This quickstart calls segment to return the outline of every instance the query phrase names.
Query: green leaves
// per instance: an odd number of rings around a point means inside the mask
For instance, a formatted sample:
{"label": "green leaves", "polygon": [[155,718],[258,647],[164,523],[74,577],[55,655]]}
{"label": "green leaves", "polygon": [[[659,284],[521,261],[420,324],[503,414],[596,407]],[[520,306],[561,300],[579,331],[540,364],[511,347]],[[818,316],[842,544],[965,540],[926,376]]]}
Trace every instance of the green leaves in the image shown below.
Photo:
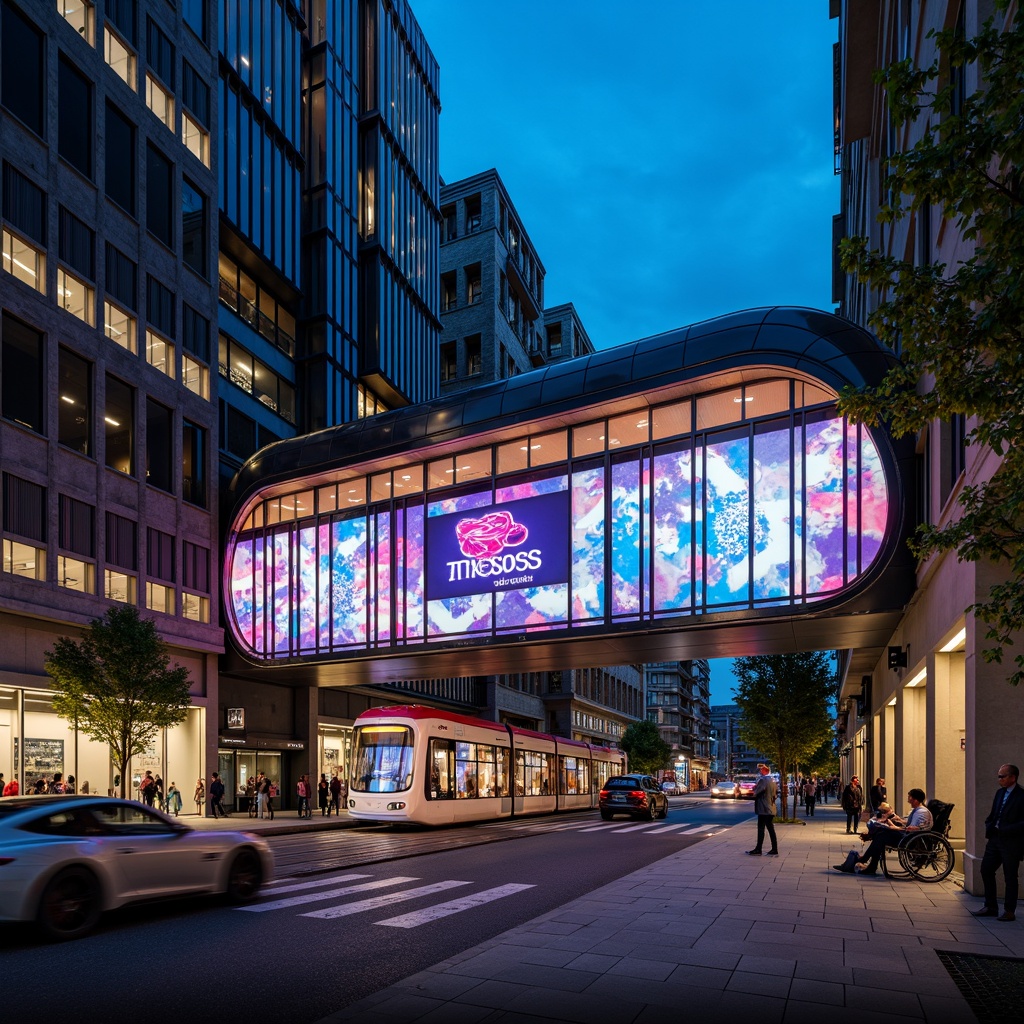
{"label": "green leaves", "polygon": [[628,756],[628,767],[630,771],[651,774],[667,767],[671,762],[672,751],[670,746],[662,740],[656,724],[646,720],[632,722],[624,732],[621,741],[621,746]]}

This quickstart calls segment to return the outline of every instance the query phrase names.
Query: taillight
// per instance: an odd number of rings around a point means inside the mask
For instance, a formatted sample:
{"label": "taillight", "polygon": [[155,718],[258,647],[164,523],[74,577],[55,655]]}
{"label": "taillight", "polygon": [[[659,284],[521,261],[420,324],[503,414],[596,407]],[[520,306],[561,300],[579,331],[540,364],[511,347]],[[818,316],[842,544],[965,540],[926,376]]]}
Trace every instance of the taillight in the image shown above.
{"label": "taillight", "polygon": [[642,801],[646,801],[646,795],[645,791],[641,790],[637,791],[635,790],[629,794],[631,797],[640,799]]}
{"label": "taillight", "polygon": [[599,794],[599,799],[604,800],[608,799],[608,790],[602,789]]}

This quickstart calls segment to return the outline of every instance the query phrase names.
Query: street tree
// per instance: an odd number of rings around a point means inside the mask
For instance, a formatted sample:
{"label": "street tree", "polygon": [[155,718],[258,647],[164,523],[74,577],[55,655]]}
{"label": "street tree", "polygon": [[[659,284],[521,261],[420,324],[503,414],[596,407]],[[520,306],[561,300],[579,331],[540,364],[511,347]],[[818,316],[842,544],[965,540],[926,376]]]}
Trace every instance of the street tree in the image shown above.
{"label": "street tree", "polygon": [[[1024,132],[1024,6],[1017,5],[1007,25],[1008,0],[994,0],[995,15],[970,39],[954,28],[934,34],[937,55],[932,65],[917,68],[910,57],[890,66],[875,77],[884,86],[895,139],[915,125],[921,136],[916,145],[888,155],[885,186],[890,199],[878,219],[891,224],[941,211],[946,231],[963,240],[959,262],[923,264],[870,248],[866,238],[847,238],[841,245],[841,265],[882,296],[868,324],[900,357],[877,387],[843,393],[838,407],[855,421],[871,424],[886,422],[896,436],[916,435],[941,422],[965,423],[965,445],[974,450],[973,465],[997,467],[968,479],[958,494],[955,514],[944,522],[919,526],[912,547],[917,558],[954,551],[959,561],[994,563],[1002,572],[984,596],[966,609],[985,625],[984,659],[999,664],[1024,626],[1024,428]],[[983,86],[965,96],[965,70],[974,65]],[[1014,655],[1010,684],[1024,681],[1024,652]]]}
{"label": "street tree", "polygon": [[621,741],[621,746],[628,756],[629,771],[647,774],[653,774],[669,765],[671,758],[671,748],[661,737],[656,724],[650,721],[642,720],[630,724],[624,732]]}
{"label": "street tree", "polygon": [[735,702],[743,714],[738,732],[741,739],[773,761],[778,767],[785,811],[785,788],[788,772],[815,753],[830,737],[834,722],[828,708],[836,699],[836,677],[827,654],[820,652],[805,652],[796,654],[750,656],[736,659],[733,670],[737,680]]}
{"label": "street tree", "polygon": [[60,636],[45,656],[45,669],[53,680],[53,707],[58,716],[73,723],[93,739],[108,745],[111,760],[119,775],[121,797],[126,795],[127,770],[132,757],[148,748],[161,728],[177,725],[185,719],[190,702],[188,669],[177,665],[170,669],[166,644],[161,640],[151,619],[143,619],[133,606],[112,607],[103,618],[96,619],[84,630],[81,640]]}

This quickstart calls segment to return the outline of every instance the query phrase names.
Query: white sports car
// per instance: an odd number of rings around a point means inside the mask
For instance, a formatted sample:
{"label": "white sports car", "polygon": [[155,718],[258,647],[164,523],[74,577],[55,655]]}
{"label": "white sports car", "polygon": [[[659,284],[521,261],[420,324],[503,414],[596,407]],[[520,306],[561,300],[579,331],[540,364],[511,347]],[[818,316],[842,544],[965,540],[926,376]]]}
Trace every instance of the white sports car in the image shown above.
{"label": "white sports car", "polygon": [[47,939],[58,940],[77,938],[95,926],[102,912],[133,902],[188,894],[222,893],[237,902],[250,900],[273,874],[273,858],[264,840],[252,834],[195,830],[135,801],[81,795],[77,796],[32,796],[0,799],[0,921],[34,921]]}

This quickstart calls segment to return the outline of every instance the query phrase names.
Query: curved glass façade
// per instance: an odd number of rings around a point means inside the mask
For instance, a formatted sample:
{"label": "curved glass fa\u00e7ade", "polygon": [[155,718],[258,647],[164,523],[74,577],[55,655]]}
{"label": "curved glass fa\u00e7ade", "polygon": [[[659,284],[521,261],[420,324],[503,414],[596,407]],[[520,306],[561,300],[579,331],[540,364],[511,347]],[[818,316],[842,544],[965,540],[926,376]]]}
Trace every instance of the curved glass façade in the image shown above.
{"label": "curved glass fa\u00e7ade", "polygon": [[475,638],[517,640],[544,632],[550,638],[683,620],[692,627],[695,616],[766,608],[782,612],[843,596],[860,581],[882,550],[891,516],[890,495],[878,445],[869,430],[849,424],[835,414],[832,391],[786,375],[567,425],[538,420],[489,444],[466,436],[463,449],[438,459],[425,447],[382,473],[357,466],[296,480],[291,491],[276,486],[273,499],[251,498],[228,544],[225,570],[231,631],[239,648],[254,661],[356,657]]}

